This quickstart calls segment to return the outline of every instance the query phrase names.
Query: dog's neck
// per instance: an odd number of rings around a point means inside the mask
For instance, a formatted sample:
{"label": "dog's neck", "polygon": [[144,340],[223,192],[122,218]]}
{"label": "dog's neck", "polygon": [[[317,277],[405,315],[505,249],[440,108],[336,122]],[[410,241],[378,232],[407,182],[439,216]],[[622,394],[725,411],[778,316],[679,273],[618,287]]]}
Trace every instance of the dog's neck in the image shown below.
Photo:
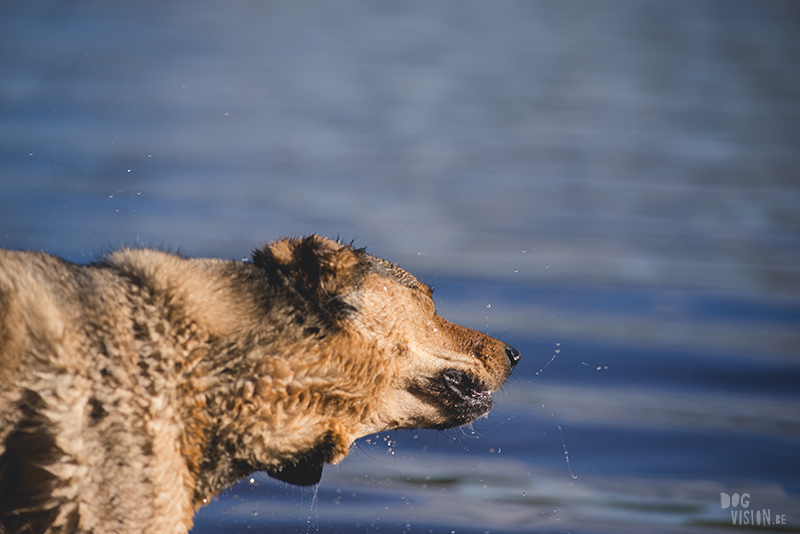
{"label": "dog's neck", "polygon": [[[346,456],[352,441],[373,431],[369,424],[378,424],[370,403],[360,401],[367,396],[366,388],[381,387],[381,380],[359,385],[356,380],[344,383],[340,368],[326,376],[325,366],[320,364],[323,355],[337,350],[336,345],[348,343],[329,338],[313,345],[299,344],[289,348],[285,355],[264,355],[261,347],[275,344],[266,339],[263,345],[238,342],[239,353],[234,358],[228,348],[232,340],[217,339],[209,342],[209,353],[197,368],[206,383],[202,393],[193,376],[187,377],[185,402],[188,420],[193,423],[186,426],[184,452],[196,477],[194,504],[200,506],[227,485],[255,471],[262,470],[274,477],[294,484],[309,485],[319,481],[323,463],[337,463]],[[207,383],[210,376],[215,377],[215,383]],[[233,380],[233,376],[249,378]]]}
{"label": "dog's neck", "polygon": [[[354,337],[359,335],[330,323],[309,304],[266,283],[265,275],[255,264],[214,260],[189,260],[154,251],[121,251],[109,257],[117,272],[136,279],[141,294],[130,297],[140,301],[134,309],[146,309],[148,299],[158,301],[157,309],[167,316],[160,323],[174,330],[167,336],[152,324],[146,329],[148,335],[175,338],[177,345],[160,369],[182,408],[180,423],[183,429],[180,446],[193,482],[193,506],[199,508],[227,485],[259,469],[276,478],[305,486],[319,480],[322,463],[336,463],[345,457],[353,440],[383,429],[374,402],[362,402],[391,380],[378,348]],[[359,369],[347,369],[353,350],[368,354]],[[147,336],[140,335],[136,343],[148,343]],[[186,283],[187,267],[193,278]],[[146,317],[141,320],[152,322],[160,318]],[[182,276],[181,283],[171,277]]]}

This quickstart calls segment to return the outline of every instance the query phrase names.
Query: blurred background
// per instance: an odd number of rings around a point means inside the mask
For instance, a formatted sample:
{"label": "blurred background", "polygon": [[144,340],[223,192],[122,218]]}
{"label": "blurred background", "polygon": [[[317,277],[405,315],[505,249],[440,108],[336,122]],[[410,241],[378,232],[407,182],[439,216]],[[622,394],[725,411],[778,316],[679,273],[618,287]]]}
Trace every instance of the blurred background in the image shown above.
{"label": "blurred background", "polygon": [[[257,474],[219,497],[198,514],[194,533],[233,532],[701,532],[738,531],[730,512],[770,510],[770,528],[782,514],[789,531],[800,531],[800,73],[800,4],[790,1],[603,1],[397,2],[379,1],[290,2],[9,0],[0,4],[0,247],[42,249],[85,264],[122,245],[142,245],[239,260],[274,237],[312,233],[341,238],[397,263],[436,288],[437,309],[445,317],[517,345],[524,358],[490,416],[461,431],[387,433],[362,440],[340,467],[327,467],[319,488],[301,491]],[[749,508],[722,507],[720,494],[750,494]]]}

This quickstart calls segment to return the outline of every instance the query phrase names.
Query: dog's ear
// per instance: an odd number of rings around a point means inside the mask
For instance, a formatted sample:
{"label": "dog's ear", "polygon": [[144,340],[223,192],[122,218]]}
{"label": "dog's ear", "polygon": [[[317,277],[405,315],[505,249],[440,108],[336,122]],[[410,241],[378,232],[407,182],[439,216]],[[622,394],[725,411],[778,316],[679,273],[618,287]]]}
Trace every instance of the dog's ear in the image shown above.
{"label": "dog's ear", "polygon": [[349,291],[357,284],[365,269],[361,265],[358,252],[350,246],[316,235],[311,235],[304,238],[287,238],[270,242],[262,249],[256,250],[253,255],[253,262],[267,273],[273,283],[290,283],[297,291],[305,296],[334,296]]}

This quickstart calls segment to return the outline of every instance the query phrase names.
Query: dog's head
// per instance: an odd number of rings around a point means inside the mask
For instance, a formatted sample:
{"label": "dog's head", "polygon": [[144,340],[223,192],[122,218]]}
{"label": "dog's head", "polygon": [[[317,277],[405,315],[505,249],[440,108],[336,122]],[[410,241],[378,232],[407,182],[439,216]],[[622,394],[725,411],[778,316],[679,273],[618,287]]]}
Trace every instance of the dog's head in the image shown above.
{"label": "dog's head", "polygon": [[521,357],[516,349],[482,333],[447,321],[436,313],[431,289],[404,270],[385,260],[367,254],[371,267],[354,299],[360,311],[350,319],[356,328],[380,348],[379,352],[396,373],[383,407],[384,423],[387,428],[433,428],[442,429],[466,424],[488,413],[492,405],[491,393],[500,388]]}
{"label": "dog's head", "polygon": [[[520,358],[518,350],[480,332],[448,322],[436,313],[431,289],[404,270],[389,262],[347,245],[317,236],[276,241],[254,254],[254,262],[266,272],[272,284],[282,286],[299,300],[294,308],[304,318],[295,320],[305,336],[313,337],[318,348],[310,375],[327,387],[314,393],[327,398],[331,422],[319,445],[292,464],[270,471],[271,475],[293,483],[308,484],[318,482],[323,461],[339,462],[354,439],[383,430],[403,428],[430,428],[443,429],[467,424],[488,413],[492,405],[492,393],[501,387]],[[344,454],[335,444],[346,443]]]}

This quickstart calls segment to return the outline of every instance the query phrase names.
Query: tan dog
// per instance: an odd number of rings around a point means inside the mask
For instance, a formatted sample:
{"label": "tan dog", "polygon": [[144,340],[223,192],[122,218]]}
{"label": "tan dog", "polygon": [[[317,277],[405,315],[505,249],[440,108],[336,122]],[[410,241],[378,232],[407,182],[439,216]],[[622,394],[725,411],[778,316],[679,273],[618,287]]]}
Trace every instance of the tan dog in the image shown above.
{"label": "tan dog", "polygon": [[517,350],[484,334],[445,321],[435,313],[430,289],[401,268],[352,247],[317,236],[276,241],[255,252],[251,262],[191,259],[147,249],[123,249],[90,266],[75,265],[45,253],[0,251],[0,533],[187,533],[195,510],[228,485],[257,469],[290,483],[305,485],[319,482],[323,464],[342,461],[355,439],[384,430],[420,427],[443,429],[471,422],[490,411],[492,393],[502,385],[519,359]]}

